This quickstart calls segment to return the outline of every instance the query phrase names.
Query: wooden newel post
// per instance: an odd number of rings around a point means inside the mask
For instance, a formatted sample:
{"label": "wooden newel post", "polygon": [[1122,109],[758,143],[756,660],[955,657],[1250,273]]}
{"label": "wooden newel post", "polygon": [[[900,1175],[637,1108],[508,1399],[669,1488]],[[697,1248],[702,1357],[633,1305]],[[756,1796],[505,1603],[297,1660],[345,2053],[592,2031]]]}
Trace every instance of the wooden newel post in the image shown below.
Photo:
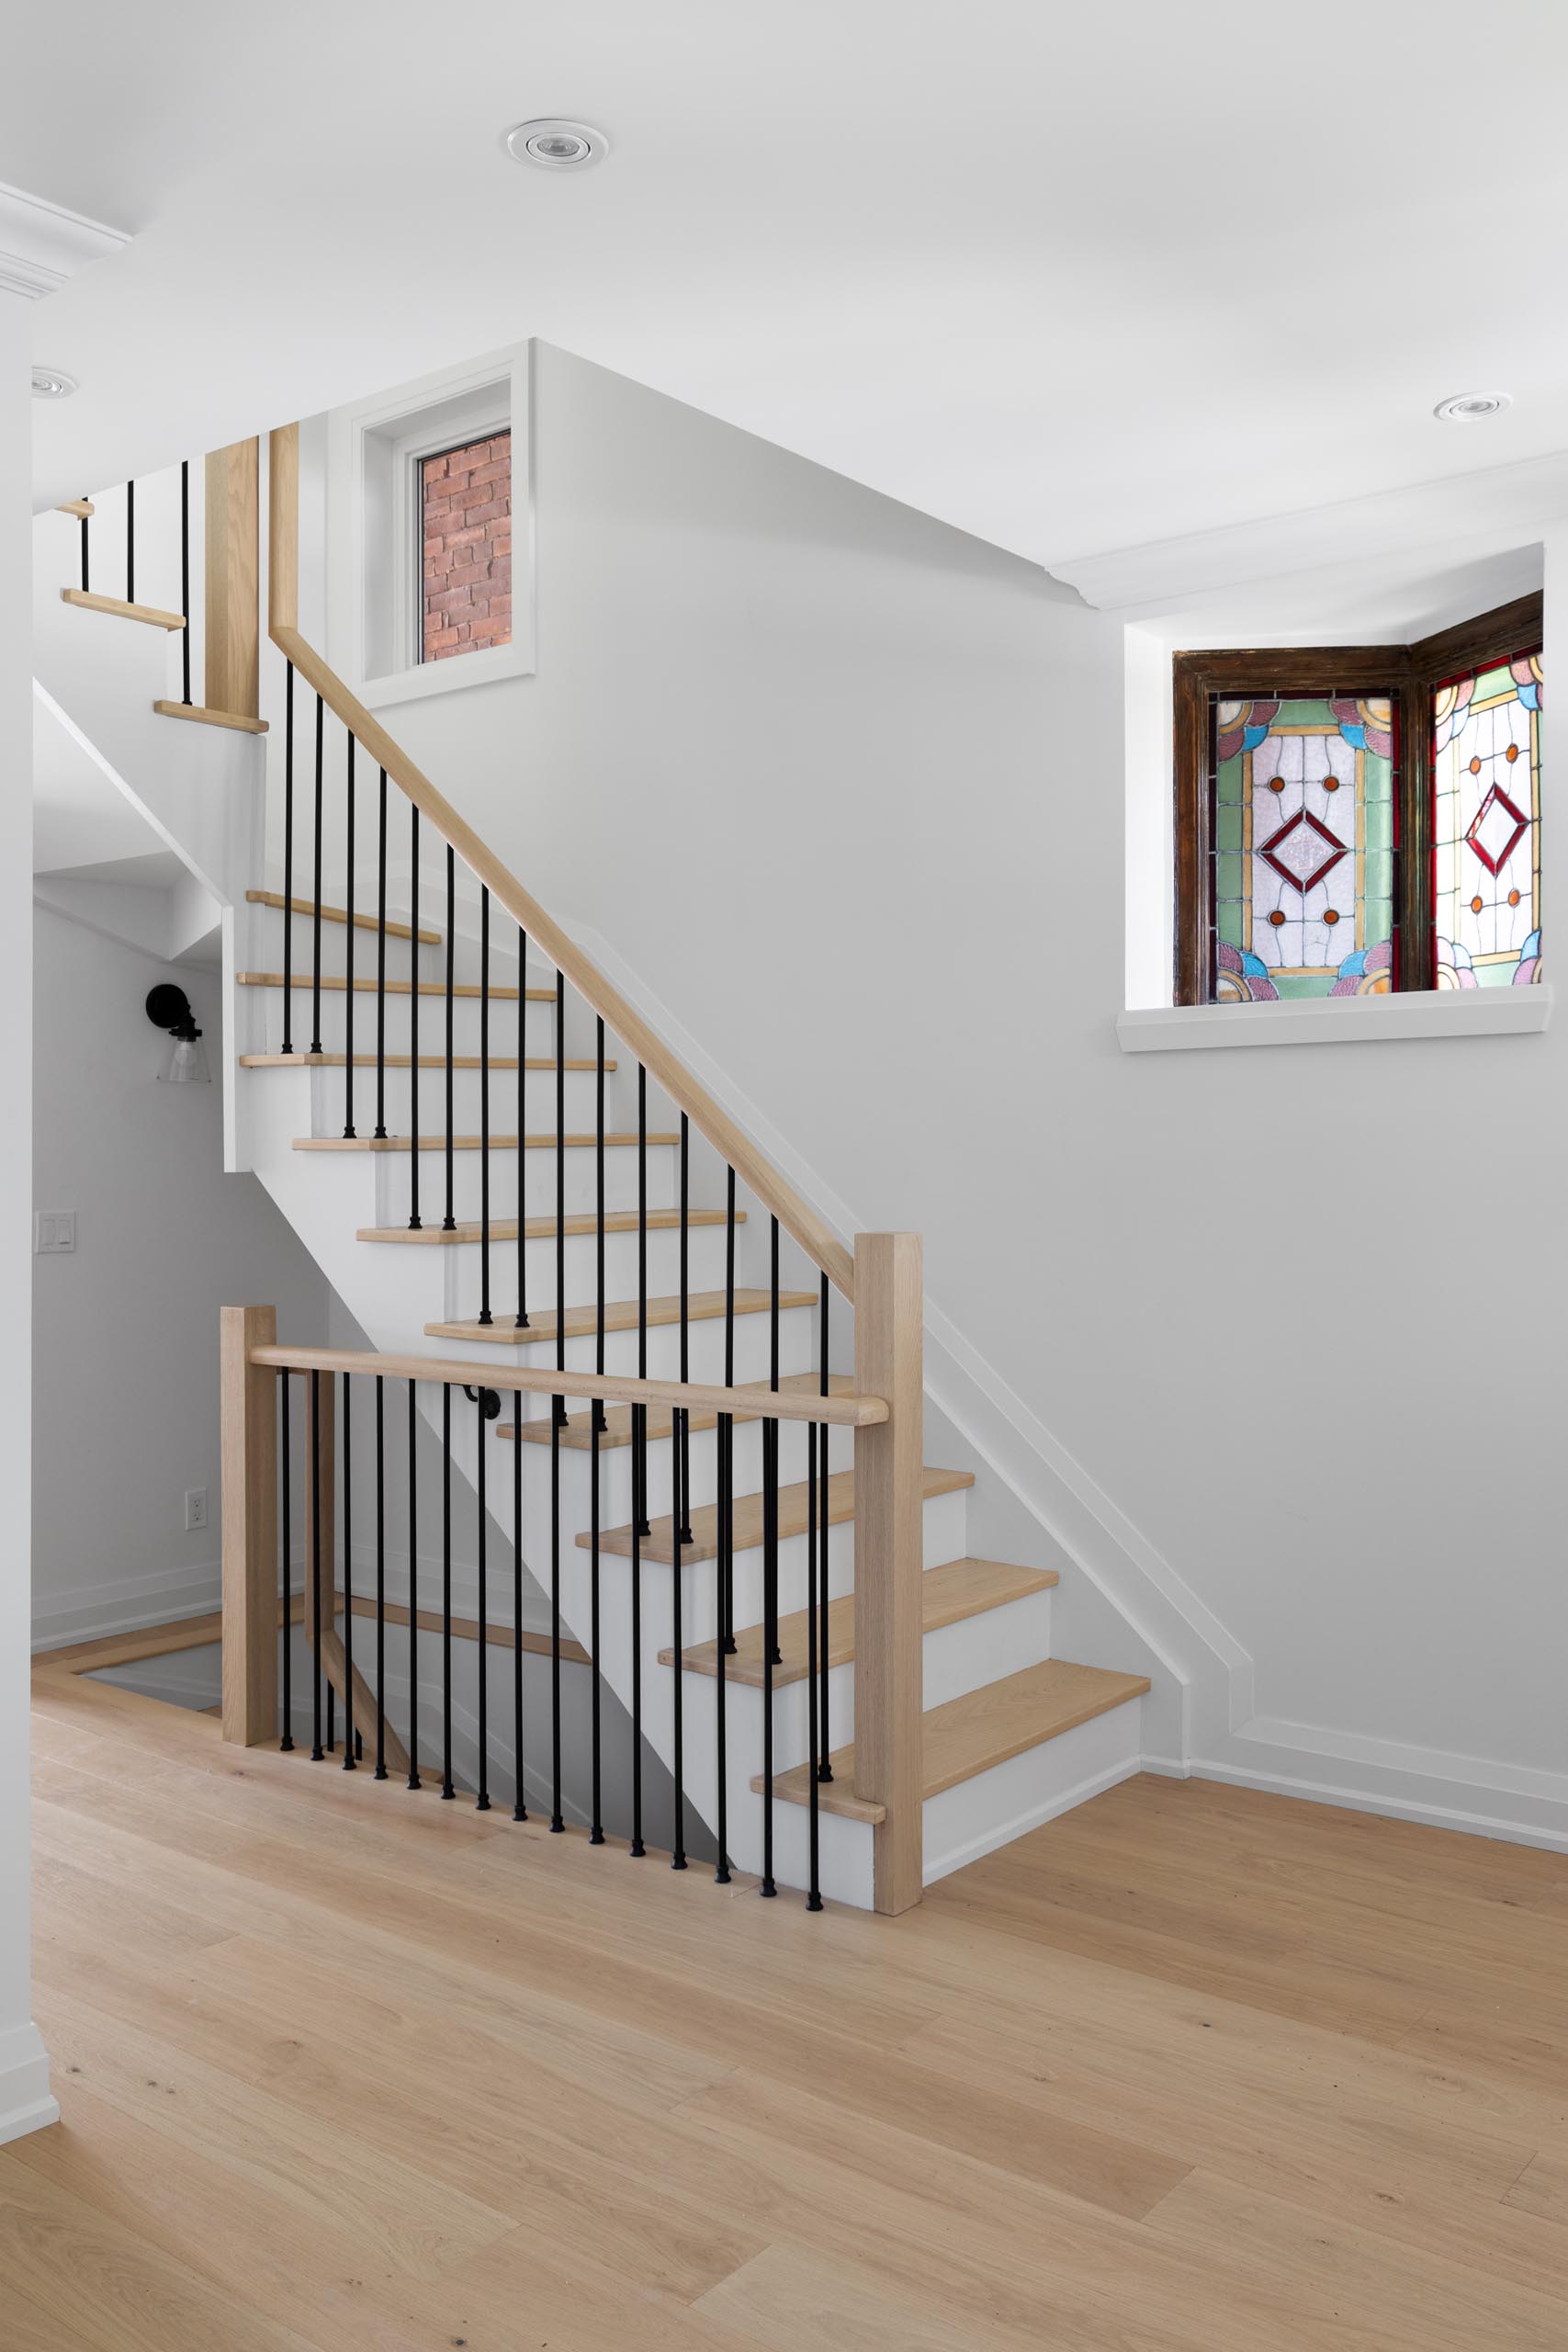
{"label": "wooden newel post", "polygon": [[889,1419],[855,1431],[855,1794],[886,1806],[886,1817],[874,1831],[874,1907],[880,1913],[897,1914],[920,1902],[922,1891],[922,1664],[923,1265],[920,1236],[903,1232],[858,1235],[855,1246],[856,1389],[887,1400]]}
{"label": "wooden newel post", "polygon": [[227,1743],[254,1746],[277,1737],[278,1569],[276,1374],[250,1363],[252,1349],[276,1343],[276,1310],[271,1306],[223,1306],[220,1322],[220,1396],[222,1569],[222,1736]]}
{"label": "wooden newel post", "polygon": [[254,720],[259,715],[259,446],[255,437],[210,453],[206,459],[205,506],[205,706],[211,709]]}

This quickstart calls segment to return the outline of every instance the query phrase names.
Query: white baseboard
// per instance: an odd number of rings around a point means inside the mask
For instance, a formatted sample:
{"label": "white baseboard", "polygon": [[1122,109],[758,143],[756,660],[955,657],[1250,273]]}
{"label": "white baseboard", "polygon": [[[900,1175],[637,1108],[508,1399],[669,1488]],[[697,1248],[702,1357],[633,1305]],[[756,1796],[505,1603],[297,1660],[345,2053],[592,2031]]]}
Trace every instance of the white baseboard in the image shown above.
{"label": "white baseboard", "polygon": [[31,1645],[34,1654],[209,1613],[220,1607],[221,1599],[221,1564],[216,1560],[133,1577],[110,1577],[47,1596],[34,1610]]}
{"label": "white baseboard", "polygon": [[30,2022],[0,2034],[0,2146],[60,2120],[60,2109],[49,2087],[49,2058],[37,2025]]}
{"label": "white baseboard", "polygon": [[[1479,1836],[1568,1853],[1568,1775],[1258,1716],[1220,1745],[1215,1755],[1193,1759],[1190,1770],[1195,1776]],[[1163,1769],[1150,1758],[1145,1769]]]}

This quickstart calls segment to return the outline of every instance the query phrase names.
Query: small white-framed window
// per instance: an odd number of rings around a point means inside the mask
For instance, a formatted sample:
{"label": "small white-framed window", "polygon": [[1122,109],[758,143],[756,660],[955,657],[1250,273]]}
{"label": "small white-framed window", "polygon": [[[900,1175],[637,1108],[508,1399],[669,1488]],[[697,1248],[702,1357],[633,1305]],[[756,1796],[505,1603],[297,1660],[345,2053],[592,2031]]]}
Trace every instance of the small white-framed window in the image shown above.
{"label": "small white-framed window", "polygon": [[477,362],[333,413],[328,432],[330,652],[372,708],[533,671],[527,356],[525,352]]}

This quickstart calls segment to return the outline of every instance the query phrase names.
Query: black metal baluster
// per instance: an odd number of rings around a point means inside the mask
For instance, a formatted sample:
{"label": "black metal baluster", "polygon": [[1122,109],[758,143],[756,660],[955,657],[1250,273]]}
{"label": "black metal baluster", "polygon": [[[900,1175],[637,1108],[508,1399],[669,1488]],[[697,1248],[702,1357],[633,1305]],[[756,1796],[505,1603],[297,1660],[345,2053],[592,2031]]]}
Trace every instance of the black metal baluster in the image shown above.
{"label": "black metal baluster", "polygon": [[[770,1378],[770,1388],[776,1393],[780,1385],[780,1223],[774,1216],[771,1227]],[[782,1653],[778,1645],[777,1531],[777,1501],[780,1426],[775,1419],[771,1425],[773,1435],[773,1474],[774,1492],[774,1578],[772,1658],[773,1665],[782,1664]]]}
{"label": "black metal baluster", "polygon": [[336,1694],[334,1687],[329,1678],[326,1687],[326,1750],[330,1756],[335,1746],[335,1707]]}
{"label": "black metal baluster", "polygon": [[286,713],[284,876],[283,1015],[282,1053],[292,1054],[292,960],[294,796],[294,755],[295,735],[294,691],[295,673],[291,661],[286,664]]}
{"label": "black metal baluster", "polygon": [[[518,944],[518,989],[516,1121],[517,1128],[517,1171],[516,1193],[517,1238],[517,1309],[514,1328],[526,1329],[529,1325],[526,1298],[525,1080],[527,1059],[527,940],[525,931],[519,925]],[[518,1421],[521,1427],[521,1400],[519,1396]]]}
{"label": "black metal baluster", "polygon": [[[387,1136],[385,1107],[386,1054],[387,849],[388,783],[385,768],[379,770],[378,829],[377,1080],[375,1138],[383,1139]],[[419,969],[418,922],[412,927],[412,967],[416,980]]]}
{"label": "black metal baluster", "polygon": [[[558,969],[556,982],[555,1043],[556,1274],[557,1370],[565,1374],[565,1253],[566,1233],[565,1189],[565,1124],[564,978]],[[567,1423],[565,1389],[553,1399],[552,1409],[558,1427]]]}
{"label": "black metal baluster", "polygon": [[[820,1735],[817,1777],[821,1783],[831,1783],[828,1653],[830,1618],[829,1566],[830,1468],[829,1428],[823,1424],[820,1436],[822,1476],[818,1586],[820,1677]],[[825,1272],[820,1281],[819,1340],[819,1392],[825,1398],[829,1393],[829,1282]]]}
{"label": "black metal baluster", "polygon": [[[595,1370],[602,1376],[605,1369],[605,1094],[604,1022],[599,1016],[596,1027],[596,1112],[595,1142],[596,1164],[595,1250],[596,1343]],[[596,1435],[607,1427],[604,1400],[597,1396],[592,1404],[592,1422]]]}
{"label": "black metal baluster", "polygon": [[126,599],[128,603],[135,603],[134,559],[135,551],[135,481],[127,481],[127,531],[126,535],[127,575]]}
{"label": "black metal baluster", "polygon": [[482,1813],[492,1809],[489,1788],[488,1726],[488,1619],[487,1598],[488,1547],[487,1445],[489,1421],[500,1414],[500,1398],[495,1393],[481,1386],[477,1392],[478,1637],[478,1778],[475,1810]]}
{"label": "black metal baluster", "polygon": [[294,1625],[292,1575],[292,1516],[290,1481],[290,1430],[291,1378],[287,1370],[280,1372],[278,1383],[281,1417],[280,1449],[281,1492],[281,1551],[283,1592],[282,1725],[280,1750],[292,1752],[295,1744],[292,1733],[292,1644]]}
{"label": "black metal baluster", "polygon": [[724,1413],[716,1419],[716,1454],[719,1476],[719,1491],[716,1502],[717,1543],[716,1556],[716,1616],[719,1636],[716,1645],[716,1826],[717,1848],[716,1883],[728,1885],[731,1878],[728,1852],[727,1690],[724,1595],[728,1568],[728,1534],[724,1496],[724,1465],[733,1425],[731,1416]]}
{"label": "black metal baluster", "polygon": [[445,1148],[446,1202],[442,1230],[455,1230],[454,1196],[455,1193],[454,1109],[455,1068],[455,971],[456,951],[455,898],[455,852],[449,843],[446,850],[446,922],[447,942],[446,986],[446,1142]]}
{"label": "black metal baluster", "polygon": [[[638,1304],[637,1376],[645,1380],[648,1374],[648,1192],[647,1165],[647,1070],[639,1062],[637,1087],[637,1221]],[[633,1485],[634,1521],[639,1536],[649,1536],[648,1466],[648,1430],[647,1406],[641,1407]]]}
{"label": "black metal baluster", "polygon": [[[419,1034],[420,971],[416,946],[410,986],[411,1164],[411,1204],[410,1229],[422,1229],[419,1203],[420,1136],[419,1096]],[[411,802],[412,924],[417,944],[420,899],[419,816],[418,806]]]}
{"label": "black metal baluster", "polygon": [[313,1718],[312,1760],[322,1760],[321,1598],[321,1564],[320,1493],[320,1373],[313,1368],[310,1374],[310,1487],[311,1619]]}
{"label": "black metal baluster", "polygon": [[409,1772],[407,1785],[412,1791],[422,1788],[419,1768],[418,1587],[417,1450],[417,1405],[416,1384],[412,1380],[407,1383],[408,1405],[408,1495],[409,1622],[408,1667],[410,1691]]}
{"label": "black metal baluster", "polygon": [[[730,1166],[727,1170],[727,1238],[726,1259],[725,1385],[733,1387],[735,1373],[735,1296],[737,1211],[735,1170]],[[723,1599],[720,1646],[727,1654],[735,1656],[733,1560],[733,1423],[730,1419],[722,1497],[729,1532]]]}
{"label": "black metal baluster", "polygon": [[522,1396],[519,1391],[514,1399],[513,1453],[513,1668],[514,1821],[526,1820],[524,1753],[523,1592],[524,1533],[523,1499],[523,1429]]}
{"label": "black metal baluster", "polygon": [[443,1762],[441,1797],[447,1800],[453,1799],[451,1710],[452,1704],[452,1657],[451,1572],[452,1568],[451,1492],[451,1385],[444,1384],[442,1393],[443,1560],[442,1608]]}
{"label": "black metal baluster", "polygon": [[[773,1827],[774,1666],[782,1662],[778,1641],[779,1611],[778,1576],[779,1524],[779,1423],[771,1418],[763,1424],[763,1525],[764,1773],[765,1788],[764,1857],[761,1893],[765,1897],[776,1894],[773,1866]],[[776,1393],[779,1384],[779,1292],[780,1226],[774,1216],[771,1228],[770,1389]]]}
{"label": "black metal baluster", "polygon": [[354,1139],[356,1133],[354,1115],[355,1086],[355,740],[351,730],[346,732],[345,789],[346,793],[346,891],[345,1109],[344,1139]]}
{"label": "black metal baluster", "polygon": [[[683,1111],[680,1122],[680,1220],[679,1247],[680,1305],[679,1375],[682,1385],[689,1383],[689,1119]],[[681,1544],[690,1544],[694,1541],[690,1521],[690,1414],[683,1409],[681,1415],[680,1442],[682,1453],[681,1469],[682,1514],[679,1523]]]}
{"label": "black metal baluster", "polygon": [[354,1600],[352,1509],[353,1486],[351,1388],[349,1374],[345,1371],[341,1377],[342,1430],[343,1538],[342,1569],[344,1611],[344,1770],[355,1770],[354,1698]]}
{"label": "black metal baluster", "polygon": [[760,1892],[763,1897],[773,1897],[777,1891],[773,1876],[773,1759],[774,1745],[773,1674],[777,1615],[777,1422],[765,1419],[762,1430],[763,1498],[763,1624],[764,1711],[762,1725],[764,1803],[762,1869]]}
{"label": "black metal baluster", "polygon": [[314,899],[312,921],[312,1035],[310,1051],[314,1057],[322,1054],[321,1005],[321,910],[323,878],[324,729],[324,706],[321,694],[316,695],[314,831]]}
{"label": "black metal baluster", "polygon": [[[85,594],[90,593],[90,515],[85,511],[80,519],[80,540],[81,592]],[[85,509],[91,502],[84,495],[82,502]]]}
{"label": "black metal baluster", "polygon": [[182,703],[185,707],[191,707],[190,601],[189,467],[188,461],[181,460],[181,559],[182,610],[185,625],[181,637],[182,670]]}
{"label": "black metal baluster", "polygon": [[561,1739],[560,1718],[561,1676],[560,1590],[560,1508],[559,1441],[564,1414],[564,1396],[553,1396],[551,1410],[551,1675],[552,1695],[552,1833],[563,1833],[565,1826],[561,1807]]}
{"label": "black metal baluster", "polygon": [[[491,1218],[490,1039],[490,892],[487,886],[480,886],[480,1186],[481,1304],[478,1321],[483,1327],[493,1323],[491,1302]],[[517,1146],[521,1156],[521,1137]]]}
{"label": "black metal baluster", "polygon": [[683,1690],[682,1597],[683,1571],[682,1527],[686,1510],[681,1474],[683,1412],[676,1410],[671,1418],[671,1600],[673,1698],[672,1768],[674,1785],[674,1843],[671,1868],[680,1871],[687,1868],[684,1839],[685,1804],[683,1783]]}
{"label": "black metal baluster", "polygon": [[385,1475],[383,1375],[377,1374],[375,1385],[376,1478],[377,1495],[376,1534],[376,1755],[373,1777],[378,1781],[387,1780],[385,1730]]}
{"label": "black metal baluster", "polygon": [[820,1911],[818,1763],[816,1700],[818,1650],[814,1575],[818,1536],[817,1425],[807,1422],[807,1572],[806,1603],[808,1736],[808,1911]]}
{"label": "black metal baluster", "polygon": [[631,1607],[632,1833],[630,1851],[635,1858],[646,1854],[642,1829],[641,1641],[641,1546],[644,1532],[637,1496],[637,1453],[646,1454],[646,1405],[633,1407],[633,1507],[631,1549]]}
{"label": "black metal baluster", "polygon": [[601,1426],[599,1400],[595,1400],[590,1418],[591,1488],[591,1723],[592,1772],[591,1845],[604,1845],[604,1838],[602,1817],[602,1777],[600,1558],[601,1512],[600,1484],[600,1452]]}

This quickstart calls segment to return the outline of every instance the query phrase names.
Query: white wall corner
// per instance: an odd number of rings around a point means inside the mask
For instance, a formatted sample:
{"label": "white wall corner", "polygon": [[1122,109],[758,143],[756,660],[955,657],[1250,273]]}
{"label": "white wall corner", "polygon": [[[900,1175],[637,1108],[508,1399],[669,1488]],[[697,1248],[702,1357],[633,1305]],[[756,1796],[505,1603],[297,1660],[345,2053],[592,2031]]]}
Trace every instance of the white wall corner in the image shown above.
{"label": "white wall corner", "polygon": [[[1164,1770],[1185,1770],[1190,1757],[1228,1736],[1254,1713],[1254,1661],[1158,1552],[928,1295],[925,1315],[927,1394],[1073,1565],[1098,1590],[1145,1646],[1154,1689],[1143,1703],[1146,1741]],[[569,920],[563,927],[846,1245],[865,1227],[595,927]]]}
{"label": "white wall corner", "polygon": [[128,234],[5,184],[0,184],[0,288],[31,299],[45,297],[64,284],[76,271],[109,255],[131,241]]}
{"label": "white wall corner", "polygon": [[60,2120],[59,2104],[51,2093],[49,2060],[38,2026],[30,2021],[0,2034],[0,2146]]}

